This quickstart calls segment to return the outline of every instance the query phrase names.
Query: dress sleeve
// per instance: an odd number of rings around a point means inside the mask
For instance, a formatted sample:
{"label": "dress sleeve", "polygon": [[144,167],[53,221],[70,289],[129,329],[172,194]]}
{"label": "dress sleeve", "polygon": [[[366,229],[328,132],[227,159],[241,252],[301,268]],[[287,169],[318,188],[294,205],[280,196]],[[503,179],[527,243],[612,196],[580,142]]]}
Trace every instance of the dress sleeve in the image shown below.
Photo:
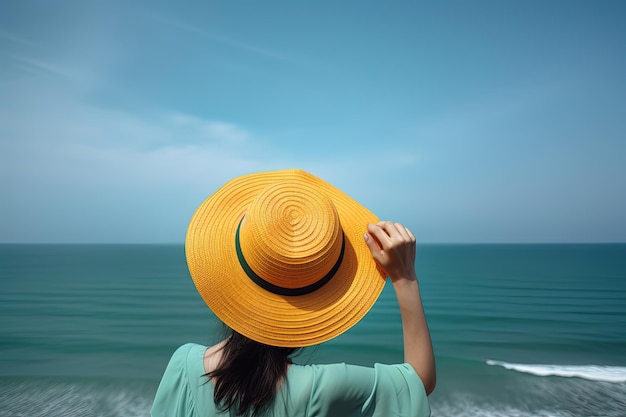
{"label": "dress sleeve", "polygon": [[378,364],[373,368],[342,364],[314,366],[313,370],[315,375],[307,412],[308,417],[321,416],[334,416],[338,415],[349,416],[382,417],[430,417],[430,408],[422,381],[411,366],[407,364],[388,365]]}
{"label": "dress sleeve", "polygon": [[406,364],[391,365],[375,364],[375,381],[370,395],[363,405],[361,411],[364,416],[372,417],[397,416],[430,417],[430,407],[423,383],[411,365]]}
{"label": "dress sleeve", "polygon": [[190,417],[194,415],[195,409],[195,404],[193,396],[188,383],[187,362],[187,357],[193,345],[187,344],[178,348],[172,356],[167,366],[156,393],[151,410],[151,417]]}

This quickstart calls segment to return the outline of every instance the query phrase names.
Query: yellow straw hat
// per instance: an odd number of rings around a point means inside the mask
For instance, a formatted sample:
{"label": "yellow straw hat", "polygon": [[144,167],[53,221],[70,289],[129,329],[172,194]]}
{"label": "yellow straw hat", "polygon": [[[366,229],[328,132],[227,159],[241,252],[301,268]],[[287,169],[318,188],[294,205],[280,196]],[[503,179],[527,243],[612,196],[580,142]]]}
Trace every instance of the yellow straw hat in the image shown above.
{"label": "yellow straw hat", "polygon": [[304,347],[324,342],[341,334],[357,323],[372,307],[384,287],[385,275],[377,266],[363,238],[368,223],[379,222],[375,215],[329,183],[301,170],[283,170],[246,175],[231,180],[203,202],[192,217],[186,237],[186,257],[191,276],[201,296],[209,307],[225,324],[246,337],[268,345],[288,347]]}

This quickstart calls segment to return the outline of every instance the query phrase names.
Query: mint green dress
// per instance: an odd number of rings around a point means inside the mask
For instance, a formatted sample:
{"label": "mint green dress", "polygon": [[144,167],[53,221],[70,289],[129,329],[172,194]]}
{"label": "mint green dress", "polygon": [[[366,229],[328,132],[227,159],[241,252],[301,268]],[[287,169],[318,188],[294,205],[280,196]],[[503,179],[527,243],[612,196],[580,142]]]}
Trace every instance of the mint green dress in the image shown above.
{"label": "mint green dress", "polygon": [[[373,368],[342,364],[294,366],[289,367],[286,379],[282,384],[275,398],[260,416],[299,417],[329,416],[333,417],[366,416],[389,417],[426,417],[430,415],[429,403],[422,382],[411,366],[407,364],[389,365],[376,364]],[[213,401],[213,386],[204,375],[203,355],[207,347],[196,344],[186,344],[177,349],[170,360],[156,393],[151,412],[152,417],[194,417],[235,416],[227,412],[219,412]]]}

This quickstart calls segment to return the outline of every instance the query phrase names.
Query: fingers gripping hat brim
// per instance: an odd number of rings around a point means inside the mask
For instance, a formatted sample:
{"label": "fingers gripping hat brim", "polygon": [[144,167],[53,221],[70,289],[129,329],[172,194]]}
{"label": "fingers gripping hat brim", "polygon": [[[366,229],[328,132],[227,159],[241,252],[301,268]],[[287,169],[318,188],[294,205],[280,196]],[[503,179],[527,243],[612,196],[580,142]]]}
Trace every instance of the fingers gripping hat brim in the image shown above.
{"label": "fingers gripping hat brim", "polygon": [[[308,173],[298,170],[286,170],[252,174],[233,179],[204,201],[193,216],[188,229],[186,241],[186,254],[188,266],[196,288],[210,309],[229,327],[249,338],[272,346],[303,347],[321,343],[340,335],[361,320],[377,300],[384,286],[385,276],[377,266],[363,238],[368,223],[379,222],[374,214],[334,186]],[[329,197],[336,210],[343,233],[344,243],[343,256],[332,278],[318,289],[303,295],[280,295],[262,288],[249,277],[238,258],[235,240],[239,227],[252,201],[266,188],[284,181],[303,182]]]}

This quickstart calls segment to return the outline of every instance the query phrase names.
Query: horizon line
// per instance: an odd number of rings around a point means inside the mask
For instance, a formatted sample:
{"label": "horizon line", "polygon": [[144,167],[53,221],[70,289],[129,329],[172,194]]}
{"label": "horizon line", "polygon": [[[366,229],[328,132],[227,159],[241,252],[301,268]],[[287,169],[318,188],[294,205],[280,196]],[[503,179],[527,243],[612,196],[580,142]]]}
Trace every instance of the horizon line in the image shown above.
{"label": "horizon line", "polygon": [[[507,245],[591,245],[596,244],[600,245],[615,244],[626,244],[626,241],[575,241],[571,242],[563,241],[548,241],[544,242],[538,241],[487,241],[483,242],[479,241],[452,241],[448,242],[426,241],[424,242],[417,242],[417,245]],[[135,245],[151,245],[156,246],[160,245],[165,246],[180,245],[184,246],[186,242],[0,242],[0,245],[95,245],[126,245],[130,246]]]}

